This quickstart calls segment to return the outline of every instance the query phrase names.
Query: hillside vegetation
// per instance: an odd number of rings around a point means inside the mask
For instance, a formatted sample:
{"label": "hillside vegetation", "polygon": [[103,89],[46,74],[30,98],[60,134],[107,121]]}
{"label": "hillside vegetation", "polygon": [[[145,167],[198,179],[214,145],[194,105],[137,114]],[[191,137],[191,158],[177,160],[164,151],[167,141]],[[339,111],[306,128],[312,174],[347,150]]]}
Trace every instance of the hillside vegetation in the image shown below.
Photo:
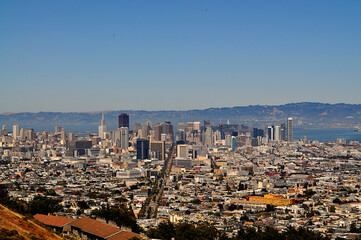
{"label": "hillside vegetation", "polygon": [[64,239],[59,236],[49,231],[36,223],[32,220],[24,216],[19,214],[12,211],[6,207],[0,204],[0,239],[4,240],[9,239],[15,240],[19,239],[30,240],[38,240],[42,239],[51,240],[57,240]]}

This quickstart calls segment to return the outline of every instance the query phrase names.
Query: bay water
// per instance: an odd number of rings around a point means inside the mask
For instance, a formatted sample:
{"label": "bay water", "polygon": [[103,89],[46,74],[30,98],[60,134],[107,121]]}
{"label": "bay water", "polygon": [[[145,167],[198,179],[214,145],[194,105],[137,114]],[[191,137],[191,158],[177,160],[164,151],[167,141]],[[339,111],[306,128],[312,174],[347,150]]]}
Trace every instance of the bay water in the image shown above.
{"label": "bay water", "polygon": [[357,141],[361,142],[361,132],[355,132],[353,128],[294,128],[293,133],[293,137],[295,140],[299,140],[303,138],[303,136],[307,136],[308,141],[309,140],[317,140],[321,142],[334,141],[338,138],[343,138],[347,140],[347,142],[352,141]]}

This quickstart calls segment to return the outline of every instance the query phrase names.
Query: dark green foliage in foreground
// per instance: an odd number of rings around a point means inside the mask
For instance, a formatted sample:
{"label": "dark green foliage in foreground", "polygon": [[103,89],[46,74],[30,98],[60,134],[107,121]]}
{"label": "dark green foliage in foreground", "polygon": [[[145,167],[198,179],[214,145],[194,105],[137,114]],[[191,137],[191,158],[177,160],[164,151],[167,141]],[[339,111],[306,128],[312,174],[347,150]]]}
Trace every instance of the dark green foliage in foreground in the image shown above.
{"label": "dark green foliage in foreground", "polygon": [[293,240],[327,240],[330,238],[323,236],[323,235],[304,228],[299,228],[297,229],[290,227],[284,232],[280,233],[274,228],[270,227],[266,227],[265,229],[247,228],[241,228],[238,233],[238,235],[231,238],[228,238],[223,231],[218,231],[213,225],[206,223],[199,223],[195,224],[187,222],[182,222],[175,224],[168,222],[162,222],[157,227],[151,228],[147,231],[147,237],[165,240],[170,240],[174,238],[178,240],[213,240],[217,239],[222,240]]}
{"label": "dark green foliage in foreground", "polygon": [[37,197],[31,202],[30,202],[27,208],[27,212],[31,213],[32,215],[39,214],[43,214],[48,215],[46,214],[57,212],[62,210],[62,208],[59,204],[60,200],[48,198],[46,197]]}
{"label": "dark green foliage in foreground", "polygon": [[9,197],[6,189],[2,187],[0,187],[0,203],[17,212],[24,215],[27,214],[33,214],[31,215],[40,214],[47,214],[57,212],[62,210],[62,208],[59,204],[60,200],[56,199],[38,196],[34,198],[34,200],[29,203],[23,202],[25,201],[14,200]]}
{"label": "dark green foliage in foreground", "polygon": [[148,237],[153,238],[165,240],[170,240],[174,238],[178,240],[186,240],[190,239],[194,240],[213,239],[218,239],[221,235],[214,226],[207,223],[200,223],[195,226],[194,224],[187,222],[183,222],[176,224],[174,224],[168,221],[169,222],[162,222],[156,227],[149,229],[147,232]]}
{"label": "dark green foliage in foreground", "polygon": [[128,240],[141,240],[137,237],[133,237]]}
{"label": "dark green foliage in foreground", "polygon": [[321,234],[302,227],[298,228],[289,227],[285,232],[280,233],[274,228],[270,227],[266,227],[264,230],[252,228],[240,229],[237,236],[232,239],[235,240],[328,240],[329,238]]}
{"label": "dark green foliage in foreground", "polygon": [[110,207],[109,205],[105,206],[103,205],[99,210],[95,210],[91,213],[97,217],[104,218],[108,223],[108,221],[112,221],[116,223],[119,227],[123,226],[130,227],[134,233],[140,233],[141,229],[137,223],[134,213],[131,208],[127,208],[124,204],[122,204],[118,206],[114,206]]}

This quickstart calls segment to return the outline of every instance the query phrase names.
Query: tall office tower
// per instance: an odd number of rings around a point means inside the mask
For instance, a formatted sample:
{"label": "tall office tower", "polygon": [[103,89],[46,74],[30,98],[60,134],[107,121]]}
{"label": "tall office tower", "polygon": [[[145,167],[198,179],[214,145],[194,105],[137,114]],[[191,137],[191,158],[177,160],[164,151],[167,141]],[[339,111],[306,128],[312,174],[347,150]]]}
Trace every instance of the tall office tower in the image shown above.
{"label": "tall office tower", "polygon": [[[191,144],[202,145],[203,141],[202,143],[202,133],[200,132],[193,132],[192,135],[193,142],[192,140]],[[186,142],[189,142],[187,138],[187,134],[186,137]]]}
{"label": "tall office tower", "polygon": [[253,128],[253,132],[252,137],[255,138],[260,137],[258,136],[263,137],[264,137],[264,130],[256,128]]}
{"label": "tall office tower", "polygon": [[55,126],[55,132],[53,133],[60,133],[62,129],[62,127],[60,126]]}
{"label": "tall office tower", "polygon": [[149,120],[144,124],[148,125],[151,130],[152,128],[152,122]]}
{"label": "tall office tower", "polygon": [[151,127],[147,124],[146,123],[143,127],[142,132],[142,137],[144,138],[148,138],[149,132],[150,134]]}
{"label": "tall office tower", "polygon": [[219,130],[221,135],[221,139],[225,139],[224,126],[223,124],[219,124]]}
{"label": "tall office tower", "polygon": [[162,123],[161,122],[162,129],[162,133],[169,134],[173,134],[173,124],[172,126],[171,122],[167,121]]}
{"label": "tall office tower", "polygon": [[120,130],[120,146],[122,150],[127,150],[129,146],[129,128],[125,127],[121,127]]}
{"label": "tall office tower", "polygon": [[5,135],[8,133],[7,128],[6,124],[5,126],[4,124],[2,127],[2,134]]}
{"label": "tall office tower", "polygon": [[162,141],[166,142],[167,140],[167,134],[162,133],[161,136],[161,141]]}
{"label": "tall office tower", "polygon": [[253,138],[257,138],[258,136],[258,128],[253,128],[252,136]]}
{"label": "tall office tower", "polygon": [[148,159],[149,157],[149,141],[146,139],[137,139],[137,159],[139,160]]}
{"label": "tall office tower", "polygon": [[258,138],[252,138],[251,140],[251,144],[253,147],[258,146]]}
{"label": "tall office tower", "polygon": [[120,147],[121,137],[121,131],[119,128],[118,130],[114,130],[110,131],[110,139],[113,146]]}
{"label": "tall office tower", "polygon": [[77,156],[86,155],[88,149],[92,148],[92,141],[84,140],[76,140],[78,141],[69,142],[69,147],[67,155],[70,156]]}
{"label": "tall office tower", "polygon": [[194,123],[192,122],[187,122],[186,131],[187,132],[192,132],[193,131],[193,127]]}
{"label": "tall office tower", "polygon": [[232,142],[231,146],[231,150],[232,152],[236,150],[236,137],[232,136],[232,138],[231,142]]}
{"label": "tall office tower", "polygon": [[173,124],[172,126],[171,122],[167,121],[162,123],[161,122],[161,126],[162,134],[166,134],[167,135],[167,139],[168,139],[172,142],[174,141],[174,137]]}
{"label": "tall office tower", "polygon": [[177,157],[180,158],[184,158],[182,159],[188,158],[188,145],[184,144],[179,144],[181,145],[177,145]]}
{"label": "tall office tower", "polygon": [[230,147],[232,143],[232,136],[230,134],[226,134],[225,137],[225,146]]}
{"label": "tall office tower", "polygon": [[165,160],[165,145],[164,141],[153,141],[151,142],[150,143],[150,149],[151,157],[153,157],[159,160]]}
{"label": "tall office tower", "polygon": [[27,128],[26,132],[25,133],[25,138],[28,140],[34,140],[35,136],[34,129],[32,128]]}
{"label": "tall office tower", "polygon": [[137,135],[138,138],[143,138],[143,130],[141,129],[139,129]]}
{"label": "tall office tower", "polygon": [[262,129],[258,129],[258,136],[263,137],[264,137],[264,130]]}
{"label": "tall office tower", "polygon": [[123,113],[119,115],[118,118],[118,128],[125,127],[127,127],[129,130],[129,115],[125,113]]}
{"label": "tall office tower", "polygon": [[212,128],[210,121],[211,120],[204,120],[203,123],[204,123],[201,130],[201,138],[203,143],[207,142],[206,141],[206,131],[208,127]]}
{"label": "tall office tower", "polygon": [[239,135],[236,139],[237,143],[239,142],[240,146],[245,146],[247,142],[247,137],[243,134]]}
{"label": "tall office tower", "polygon": [[154,127],[154,133],[155,141],[159,141],[161,140],[162,128],[161,124],[160,123],[156,123]]}
{"label": "tall office tower", "polygon": [[194,131],[198,131],[198,133],[201,129],[201,123],[199,122],[194,122],[193,125],[193,129]]}
{"label": "tall office tower", "polygon": [[293,120],[292,118],[288,118],[287,123],[287,141],[292,141],[293,139]]}
{"label": "tall office tower", "polygon": [[185,138],[186,140],[189,144],[193,144],[194,142],[194,134],[191,132],[185,132]]}
{"label": "tall office tower", "polygon": [[274,140],[274,134],[273,129],[274,131],[273,126],[268,126],[268,130],[267,128],[268,132],[267,130],[268,134],[268,139],[270,140]]}
{"label": "tall office tower", "polygon": [[65,145],[66,143],[66,135],[67,137],[65,129],[63,128],[61,132],[61,144]]}
{"label": "tall office tower", "polygon": [[211,127],[209,126],[206,127],[205,136],[205,144],[210,146],[210,144],[211,146],[213,142],[212,139],[213,132]]}
{"label": "tall office tower", "polygon": [[285,141],[286,139],[286,125],[285,123],[281,123],[280,130],[280,137],[282,141]]}
{"label": "tall office tower", "polygon": [[25,137],[25,132],[24,128],[21,128],[20,133],[20,139],[24,139]]}
{"label": "tall office tower", "polygon": [[19,125],[13,125],[13,138],[15,139],[19,139],[20,135],[20,129]]}
{"label": "tall office tower", "polygon": [[213,133],[213,137],[214,145],[218,145],[217,144],[221,139],[221,132],[218,130],[217,130]]}
{"label": "tall office tower", "polygon": [[[193,140],[194,144],[199,145],[202,143],[201,138],[202,134],[201,136],[201,132],[196,132],[194,131],[192,135],[193,135]],[[187,141],[187,138],[186,139]]]}
{"label": "tall office tower", "polygon": [[149,141],[154,141],[155,139],[155,137],[154,130],[150,130],[149,133]]}
{"label": "tall office tower", "polygon": [[102,139],[106,138],[104,136],[107,130],[105,123],[104,114],[102,114],[101,124],[98,128],[98,136]]}
{"label": "tall office tower", "polygon": [[186,128],[184,123],[180,122],[179,124],[178,122],[177,129],[178,130],[185,130]]}
{"label": "tall office tower", "polygon": [[184,130],[182,129],[178,129],[177,134],[176,140],[184,143],[186,140],[186,135]]}
{"label": "tall office tower", "polygon": [[142,129],[141,124],[142,123],[134,123],[133,126],[133,133],[138,133],[138,131]]}
{"label": "tall office tower", "polygon": [[280,139],[280,126],[274,126],[274,139],[275,141],[279,141]]}

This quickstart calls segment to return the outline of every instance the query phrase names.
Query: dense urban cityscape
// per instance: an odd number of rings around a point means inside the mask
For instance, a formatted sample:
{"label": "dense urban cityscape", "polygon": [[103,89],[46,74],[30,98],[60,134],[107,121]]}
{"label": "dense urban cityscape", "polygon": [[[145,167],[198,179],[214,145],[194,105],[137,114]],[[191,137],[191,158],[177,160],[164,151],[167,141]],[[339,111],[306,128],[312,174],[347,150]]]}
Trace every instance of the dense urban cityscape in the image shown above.
{"label": "dense urban cityscape", "polygon": [[[222,124],[212,125],[211,121],[178,123],[175,130],[171,122],[154,123],[134,123],[131,130],[129,115],[124,113],[118,116],[118,129],[108,131],[103,114],[97,133],[89,133],[83,136],[78,136],[72,132],[67,133],[65,128],[57,125],[53,132],[36,132],[31,128],[23,129],[18,124],[9,129],[4,124],[2,128],[0,145],[1,163],[0,184],[7,197],[2,196],[2,203],[14,209],[30,213],[40,222],[54,229],[63,236],[86,239],[157,239],[155,227],[169,224],[190,223],[196,225],[202,223],[210,224],[226,238],[236,237],[242,229],[274,227],[279,233],[291,228],[306,228],[331,239],[357,237],[360,229],[361,146],[359,142],[342,139],[326,142],[293,139],[293,119],[289,117],[277,125],[258,128],[236,124]],[[19,202],[28,207],[19,207]]]}
{"label": "dense urban cityscape", "polygon": [[361,1],[317,0],[288,1],[280,0],[214,0],[180,1],[79,0],[75,1],[51,0],[0,0],[0,240],[346,240],[361,240],[361,14]]}

